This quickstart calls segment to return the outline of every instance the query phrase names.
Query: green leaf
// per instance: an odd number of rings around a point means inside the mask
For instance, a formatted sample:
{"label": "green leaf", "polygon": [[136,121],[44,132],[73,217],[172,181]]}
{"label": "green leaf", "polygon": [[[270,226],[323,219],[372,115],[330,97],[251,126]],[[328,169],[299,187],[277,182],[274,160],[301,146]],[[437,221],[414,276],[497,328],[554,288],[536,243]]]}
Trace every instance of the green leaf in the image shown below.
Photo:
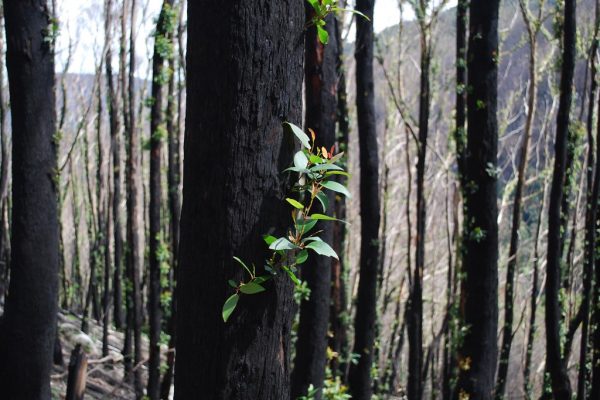
{"label": "green leaf", "polygon": [[272,276],[268,275],[262,275],[264,276],[259,276],[255,278],[253,282],[259,284],[261,284],[271,279]]}
{"label": "green leaf", "polygon": [[297,246],[284,237],[281,237],[274,241],[269,247],[269,249],[274,250],[291,250],[297,248]]}
{"label": "green leaf", "polygon": [[233,288],[237,288],[237,286],[238,286],[236,282],[232,280],[228,280],[228,284]]}
{"label": "green leaf", "polygon": [[370,21],[369,17],[363,13],[359,11],[352,9],[342,8],[336,7],[332,7],[332,9],[330,10],[337,12],[349,12],[360,16],[364,18],[368,21]]}
{"label": "green leaf", "polygon": [[295,154],[293,159],[294,165],[296,168],[301,169],[306,169],[308,165],[309,161],[303,151],[300,151]]}
{"label": "green leaf", "polygon": [[305,238],[303,241],[303,243],[306,243],[314,241],[323,241],[320,237],[316,236],[312,236]]}
{"label": "green leaf", "polygon": [[263,235],[263,240],[264,240],[266,244],[270,246],[273,242],[277,240],[278,239],[271,235]]}
{"label": "green leaf", "polygon": [[254,281],[253,281],[246,284],[240,286],[240,291],[245,294],[256,294],[265,291],[265,288],[263,287],[259,284]]}
{"label": "green leaf", "polygon": [[310,220],[312,219],[307,220],[303,219],[299,219],[297,223],[297,228],[299,232],[303,232],[303,234],[305,234],[309,232],[317,224],[317,220]]}
{"label": "green leaf", "polygon": [[282,268],[288,275],[295,285],[301,285],[301,282],[291,270],[286,266],[282,266]]}
{"label": "green leaf", "polygon": [[342,175],[348,177],[352,176],[347,172],[345,171],[339,171],[335,170],[337,171],[327,171],[325,174],[326,178],[327,177],[334,175]]}
{"label": "green leaf", "polygon": [[326,45],[328,43],[329,37],[329,33],[321,26],[317,25],[317,32],[319,40],[323,45]]}
{"label": "green leaf", "polygon": [[295,260],[296,264],[302,264],[307,260],[308,256],[308,251],[305,249],[303,249],[297,254]]}
{"label": "green leaf", "polygon": [[310,140],[309,138],[300,128],[293,124],[288,122],[284,122],[282,126],[286,127],[298,138],[301,143],[305,148],[309,149],[311,148],[310,144]]}
{"label": "green leaf", "polygon": [[337,221],[339,221],[339,220],[333,217],[328,216],[323,214],[315,213],[311,215],[308,218],[315,220]]}
{"label": "green leaf", "polygon": [[229,297],[226,301],[223,306],[222,313],[222,317],[224,322],[228,322],[227,321],[232,313],[235,309],[237,305],[239,299],[239,295],[237,294],[233,294],[233,295]]}
{"label": "green leaf", "polygon": [[326,188],[331,190],[342,194],[348,198],[351,198],[351,195],[348,189],[343,185],[337,182],[333,181],[323,181],[325,182],[321,182],[321,185]]}
{"label": "green leaf", "polygon": [[300,210],[302,210],[304,209],[304,205],[298,201],[290,198],[286,198],[286,201],[294,207]]}
{"label": "green leaf", "polygon": [[244,267],[251,277],[255,276],[254,275],[245,263],[239,258],[235,256],[232,258],[237,261],[239,263]]}
{"label": "green leaf", "polygon": [[311,154],[309,157],[310,162],[314,164],[318,164],[323,163],[324,160],[320,157],[314,154]]}
{"label": "green leaf", "polygon": [[323,208],[323,211],[326,211],[329,205],[329,199],[327,195],[323,192],[321,191],[316,194],[316,198],[318,199],[321,204]]}
{"label": "green leaf", "polygon": [[326,171],[330,170],[343,171],[343,169],[337,165],[335,164],[331,164],[325,163],[327,164],[317,164],[310,168],[311,171]]}
{"label": "green leaf", "polygon": [[301,168],[297,167],[293,166],[295,167],[290,167],[284,170],[283,172],[287,172],[290,171],[299,173],[310,174],[311,172],[311,171],[305,168]]}
{"label": "green leaf", "polygon": [[306,248],[314,250],[316,253],[324,256],[333,257],[337,259],[338,259],[338,256],[334,250],[326,243],[322,241],[317,241],[315,240],[306,245]]}
{"label": "green leaf", "polygon": [[318,14],[322,13],[321,12],[321,10],[319,0],[307,0],[316,12]]}

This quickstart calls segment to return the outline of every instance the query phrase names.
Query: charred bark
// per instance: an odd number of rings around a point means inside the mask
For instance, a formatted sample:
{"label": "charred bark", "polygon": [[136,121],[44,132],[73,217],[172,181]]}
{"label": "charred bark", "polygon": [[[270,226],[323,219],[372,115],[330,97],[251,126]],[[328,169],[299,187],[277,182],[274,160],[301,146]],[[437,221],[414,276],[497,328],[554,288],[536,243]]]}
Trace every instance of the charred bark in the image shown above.
{"label": "charred bark", "polygon": [[152,76],[152,103],[150,119],[150,178],[149,187],[150,193],[149,216],[150,235],[149,242],[150,253],[149,290],[148,310],[149,318],[149,354],[147,395],[152,400],[158,400],[160,392],[160,340],[162,313],[160,301],[161,295],[161,260],[160,249],[162,237],[161,228],[161,199],[162,195],[161,174],[161,165],[163,134],[165,130],[164,121],[164,89],[165,77],[170,72],[165,67],[165,63],[172,53],[172,37],[171,33],[173,22],[173,0],[164,0],[157,23],[155,35]]}
{"label": "charred bark", "polygon": [[546,366],[549,373],[554,397],[558,400],[566,400],[571,398],[571,389],[565,363],[562,357],[560,336],[561,310],[559,295],[561,283],[561,203],[563,199],[567,156],[567,146],[569,127],[575,57],[576,32],[575,27],[575,0],[565,0],[564,19],[563,50],[561,73],[560,94],[555,143],[555,158],[549,204],[548,235],[547,266],[547,274],[545,292],[546,300],[545,315],[546,337]]}
{"label": "charred bark", "polygon": [[242,297],[234,313],[225,325],[221,313],[224,300],[232,294],[227,279],[241,280],[245,271],[231,259],[236,255],[261,269],[266,253],[261,235],[270,231],[284,234],[289,222],[289,211],[283,200],[288,182],[280,172],[288,166],[292,157],[294,139],[283,135],[281,123],[286,120],[297,123],[301,116],[301,97],[304,14],[303,3],[294,0],[241,2],[227,0],[218,2],[188,2],[187,95],[183,196],[178,273],[177,348],[175,386],[175,398],[179,400],[198,398],[238,400],[254,399],[277,400],[289,398],[289,360],[290,332],[293,312],[292,283],[281,275],[272,280],[263,294]]}
{"label": "charred bark", "polygon": [[56,326],[59,253],[56,181],[56,151],[53,139],[55,132],[54,54],[52,43],[47,38],[51,15],[45,1],[4,1],[7,47],[6,59],[11,103],[13,141],[12,156],[13,162],[11,254],[10,284],[4,313],[0,321],[0,383],[3,398],[10,400],[50,399],[50,377]]}
{"label": "charred bark", "polygon": [[[324,381],[328,340],[327,335],[328,330],[331,294],[331,259],[327,257],[319,257],[313,254],[301,268],[302,279],[306,281],[311,291],[309,299],[301,302],[294,366],[291,377],[291,399],[306,395],[310,384],[319,389],[314,399],[321,399],[321,390]],[[337,39],[335,33],[334,16],[330,14],[326,19],[326,29],[329,33],[329,42],[324,46],[319,40],[315,25],[307,30],[305,42],[305,129],[312,129],[316,134],[315,144],[320,147],[324,147],[329,150],[335,145],[336,121],[336,102],[337,74],[336,67]],[[333,225],[320,223],[315,229],[322,232],[319,237],[331,244]],[[305,1],[307,22],[314,17],[314,9]],[[336,197],[330,192],[328,203],[333,205]],[[331,215],[331,211],[322,209],[318,212]]]}
{"label": "charred bark", "polygon": [[373,359],[375,335],[376,331],[377,282],[379,247],[378,240],[380,216],[380,205],[378,179],[378,151],[374,97],[373,62],[373,28],[372,21],[375,0],[357,0],[356,9],[368,16],[370,20],[356,18],[356,45],[355,49],[357,96],[357,115],[359,138],[361,226],[361,241],[359,282],[355,321],[355,339],[353,352],[359,355],[358,363],[350,365],[349,380],[350,392],[354,400],[367,400],[372,398],[372,382],[371,371]]}
{"label": "charred bark", "polygon": [[497,296],[498,282],[497,170],[497,148],[498,132],[496,114],[497,107],[498,25],[499,1],[472,0],[469,6],[469,37],[467,59],[469,90],[467,96],[467,118],[468,122],[465,160],[465,174],[463,178],[464,214],[463,253],[462,266],[465,277],[462,284],[461,305],[463,327],[467,327],[458,356],[459,374],[455,395],[455,399],[466,395],[474,399],[492,399],[497,357],[497,345],[496,341],[498,312]]}

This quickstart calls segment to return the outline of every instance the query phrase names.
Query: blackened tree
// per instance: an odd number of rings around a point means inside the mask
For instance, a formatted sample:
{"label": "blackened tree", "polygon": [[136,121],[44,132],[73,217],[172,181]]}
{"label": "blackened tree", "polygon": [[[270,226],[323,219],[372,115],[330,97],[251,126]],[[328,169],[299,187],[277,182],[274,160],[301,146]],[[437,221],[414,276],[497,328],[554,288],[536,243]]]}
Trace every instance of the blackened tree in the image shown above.
{"label": "blackened tree", "polygon": [[162,239],[161,214],[161,197],[162,192],[161,175],[162,141],[166,129],[164,125],[164,87],[169,78],[170,71],[165,65],[172,52],[172,32],[175,21],[173,10],[173,0],[164,0],[157,22],[155,34],[152,80],[152,102],[150,120],[150,166],[149,187],[150,191],[149,220],[150,231],[149,243],[150,257],[148,310],[149,318],[149,366],[147,393],[150,400],[158,400],[160,392],[160,339],[162,315],[161,310],[161,243]]}
{"label": "blackened tree", "polygon": [[575,0],[566,0],[564,4],[563,47],[561,73],[559,107],[558,112],[555,145],[555,157],[549,203],[547,264],[546,269],[547,275],[545,293],[546,359],[546,368],[549,374],[554,398],[558,400],[566,400],[571,398],[571,388],[561,350],[560,326],[561,322],[561,308],[559,298],[559,293],[561,282],[561,205],[563,199],[567,158],[567,144],[569,132],[570,111],[572,99],[572,90],[575,59],[576,27]]}
{"label": "blackened tree", "polygon": [[257,399],[276,400],[289,398],[289,360],[290,332],[294,305],[291,280],[280,276],[270,282],[265,293],[242,298],[233,316],[224,325],[221,312],[224,301],[231,293],[227,280],[242,281],[244,270],[231,259],[236,256],[254,263],[260,271],[265,254],[261,235],[273,230],[284,234],[290,211],[282,201],[288,183],[281,171],[287,167],[292,156],[294,138],[283,135],[281,124],[284,120],[298,122],[301,112],[302,58],[304,47],[304,5],[295,0],[241,2],[227,0],[218,2],[188,2],[187,95],[183,195],[177,288],[177,325],[175,398],[180,400],[200,397],[214,399]]}
{"label": "blackened tree", "polygon": [[50,375],[56,326],[59,253],[56,181],[55,114],[53,36],[56,32],[45,0],[4,1],[7,48],[6,56],[12,115],[13,149],[12,219],[10,284],[4,312],[0,324],[0,385],[3,399],[50,399]]}
{"label": "blackened tree", "polygon": [[355,400],[369,400],[372,396],[372,380],[371,373],[376,329],[377,283],[379,247],[378,240],[380,216],[380,204],[378,180],[378,151],[374,97],[373,62],[373,29],[372,20],[375,0],[357,0],[356,10],[366,15],[370,20],[363,18],[356,18],[356,45],[355,49],[356,71],[356,97],[360,153],[360,189],[361,223],[360,267],[358,292],[355,321],[355,338],[353,352],[359,355],[358,363],[351,365],[348,380],[351,394]]}
{"label": "blackened tree", "polygon": [[[291,378],[291,398],[296,398],[306,394],[310,384],[319,389],[324,382],[328,339],[327,334],[328,330],[331,295],[331,270],[332,262],[330,258],[313,256],[301,267],[302,279],[306,281],[311,291],[309,298],[301,303],[294,367]],[[310,26],[306,33],[305,46],[305,128],[313,130],[316,134],[315,144],[319,147],[323,146],[329,151],[335,144],[336,123],[337,55],[337,38],[335,34],[334,14],[330,14],[325,19],[329,40],[325,46],[318,37],[316,26]],[[324,231],[319,235],[327,244],[332,242],[333,224],[317,224],[316,231]],[[311,21],[315,14],[315,9],[305,1],[307,21]],[[328,203],[333,206],[335,199],[332,191],[328,196]],[[321,398],[321,390],[316,395],[317,400]],[[320,210],[326,213],[332,214],[330,210]]]}
{"label": "blackened tree", "polygon": [[455,391],[455,398],[492,399],[497,357],[497,334],[498,302],[497,297],[498,279],[497,260],[498,256],[497,197],[497,147],[498,133],[496,112],[497,106],[498,32],[499,1],[472,0],[469,6],[469,32],[467,62],[467,72],[469,88],[467,92],[467,135],[465,164],[462,190],[465,204],[464,214],[463,253],[462,267],[465,277],[462,286],[461,301],[464,332],[458,356],[459,377]]}

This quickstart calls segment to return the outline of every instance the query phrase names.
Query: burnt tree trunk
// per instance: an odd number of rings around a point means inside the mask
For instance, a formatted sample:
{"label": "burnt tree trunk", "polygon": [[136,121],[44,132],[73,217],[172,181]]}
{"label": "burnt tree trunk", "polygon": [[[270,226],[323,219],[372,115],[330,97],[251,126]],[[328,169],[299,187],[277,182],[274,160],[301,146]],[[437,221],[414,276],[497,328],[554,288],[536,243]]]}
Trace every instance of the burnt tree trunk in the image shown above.
{"label": "burnt tree trunk", "polygon": [[[119,74],[121,103],[123,118],[123,125],[126,153],[125,190],[129,190],[129,134],[131,130],[130,122],[131,118],[129,114],[128,88],[127,60],[127,38],[128,0],[123,0],[120,17],[119,60]],[[133,339],[133,308],[131,290],[129,283],[130,269],[130,249],[129,242],[123,250],[125,251],[125,269],[124,274],[115,277],[115,287],[117,280],[125,279],[123,287],[125,316],[124,326],[125,330],[123,349],[125,378],[127,381],[131,381],[132,375],[133,349],[132,351]],[[126,197],[127,206],[126,213],[127,217],[126,228],[126,240],[129,240],[129,206],[130,202],[129,195],[127,192]]]}
{"label": "burnt tree trunk", "polygon": [[[3,90],[0,89],[0,152],[1,156],[0,167],[0,303],[3,304],[4,297],[7,283],[8,261],[5,250],[8,247],[9,233],[7,228],[8,224],[4,216],[3,211],[7,204],[8,186],[9,177],[10,173],[9,168],[9,148],[7,131],[6,127],[7,123],[7,107]],[[0,20],[0,46],[4,47],[4,12],[3,5],[0,9],[2,22]],[[4,71],[4,59],[0,63],[0,88],[4,87],[5,80]]]}
{"label": "burnt tree trunk", "polygon": [[[165,400],[169,398],[170,389],[173,379],[175,359],[176,327],[176,312],[177,308],[176,293],[176,282],[179,242],[179,235],[180,213],[181,208],[179,191],[180,175],[180,139],[179,141],[180,129],[176,119],[180,117],[176,112],[175,83],[174,76],[170,76],[167,112],[167,130],[169,137],[168,173],[169,203],[171,242],[171,266],[170,287],[171,295],[170,312],[166,330],[169,335],[169,351],[167,355],[167,369],[161,383],[161,398]],[[175,60],[171,59],[170,64],[173,71],[175,71]],[[181,92],[181,88],[177,90]]]}
{"label": "burnt tree trunk", "polygon": [[3,398],[10,400],[50,399],[50,377],[56,326],[59,256],[57,197],[55,182],[56,166],[56,150],[53,142],[55,129],[54,58],[53,47],[47,37],[51,17],[45,1],[13,1],[4,2],[7,48],[6,58],[12,114],[13,147],[12,152],[13,163],[11,255],[10,284],[3,315],[0,322],[0,384]]}
{"label": "burnt tree trunk", "polygon": [[[173,378],[175,355],[176,331],[176,312],[177,308],[176,295],[176,281],[179,243],[180,205],[179,185],[180,181],[180,127],[178,123],[179,116],[177,111],[175,87],[175,57],[172,53],[169,63],[171,73],[168,86],[168,95],[166,115],[166,126],[168,137],[168,170],[167,175],[169,212],[170,216],[169,222],[171,251],[171,273],[170,280],[171,302],[166,330],[169,335],[169,350],[166,356],[167,367],[161,384],[160,395],[162,400],[168,400]],[[178,9],[181,13],[182,6]],[[179,88],[179,93],[183,90]]]}
{"label": "burnt tree trunk", "polygon": [[165,78],[169,72],[165,67],[165,63],[172,53],[172,37],[171,33],[173,22],[173,0],[164,0],[160,14],[156,25],[153,61],[151,97],[152,101],[150,123],[151,134],[150,139],[150,178],[149,186],[150,194],[149,215],[150,235],[149,242],[150,258],[148,311],[149,315],[149,353],[147,397],[151,400],[158,400],[160,392],[160,340],[162,313],[160,301],[161,297],[161,260],[160,249],[162,237],[161,230],[161,197],[162,192],[161,177],[161,164],[163,136],[166,131],[164,124],[164,102],[163,97]]}
{"label": "burnt tree trunk", "polygon": [[567,145],[572,97],[572,91],[575,57],[575,44],[576,40],[575,23],[575,0],[565,0],[563,46],[559,106],[557,118],[554,165],[549,203],[547,267],[547,272],[545,292],[546,360],[546,367],[550,376],[553,395],[556,400],[566,400],[571,398],[571,389],[565,363],[562,357],[560,332],[561,316],[561,309],[559,297],[561,282],[561,203],[563,199],[567,153]]}
{"label": "burnt tree trunk", "polygon": [[358,363],[350,365],[349,380],[350,392],[354,400],[370,400],[372,396],[372,380],[371,373],[376,329],[377,283],[379,247],[378,240],[380,213],[378,175],[378,150],[374,101],[373,58],[373,28],[372,21],[375,0],[357,0],[356,9],[368,16],[370,20],[363,18],[356,18],[356,46],[355,51],[357,96],[356,100],[359,140],[361,227],[361,241],[359,281],[355,321],[355,339],[353,352],[359,355]]}
{"label": "burnt tree trunk", "polygon": [[[127,258],[127,277],[131,290],[129,290],[129,305],[127,326],[133,339],[133,360],[135,366],[142,361],[141,345],[142,313],[142,300],[140,276],[143,264],[143,253],[140,232],[140,219],[143,206],[140,190],[140,161],[141,147],[139,133],[136,124],[136,96],[135,67],[136,56],[135,48],[137,0],[131,0],[129,48],[128,96],[128,132],[127,187],[128,191],[127,206],[127,241],[128,245]],[[141,398],[143,394],[143,388],[141,368],[133,368],[134,385],[137,399]],[[126,357],[131,357],[131,354],[126,354]]]}
{"label": "burnt tree trunk", "polygon": [[[455,122],[454,138],[456,149],[456,160],[458,175],[458,179],[461,189],[460,194],[464,199],[464,191],[466,175],[466,162],[465,158],[466,136],[465,128],[466,124],[466,93],[467,71],[466,67],[467,47],[468,0],[458,0],[456,11],[456,59],[455,63],[456,73]],[[456,329],[451,329],[445,339],[442,391],[443,400],[450,400],[453,394],[456,359],[455,349]],[[454,277],[458,276],[458,272],[461,268],[461,261],[463,253],[462,238],[457,236],[457,253]],[[447,305],[457,310],[456,297],[458,282],[450,282],[450,276],[447,284],[448,290],[452,292],[452,304]],[[458,203],[460,199],[455,200],[455,230],[458,229]]]}
{"label": "burnt tree trunk", "polygon": [[113,321],[117,329],[121,329],[124,324],[123,317],[122,294],[122,263],[123,243],[121,227],[120,211],[121,197],[121,139],[119,130],[118,107],[118,103],[113,74],[112,61],[112,38],[113,4],[112,0],[107,0],[106,9],[106,45],[105,68],[107,87],[107,102],[109,110],[109,121],[113,172],[112,205],[114,256],[113,261],[114,265],[113,278]]}
{"label": "burnt tree trunk", "polygon": [[467,135],[464,184],[462,189],[465,203],[462,266],[465,276],[462,286],[462,323],[467,329],[459,350],[459,376],[454,398],[461,398],[466,395],[473,399],[492,399],[497,358],[498,280],[497,171],[497,146],[498,134],[496,114],[497,106],[498,26],[499,1],[472,0],[469,6],[469,38],[467,58],[467,71],[470,90],[467,95]]}
{"label": "burnt tree trunk", "polygon": [[291,163],[295,139],[283,135],[281,124],[285,120],[297,123],[301,117],[302,58],[304,47],[304,8],[302,2],[294,0],[260,0],[249,3],[226,0],[218,2],[188,2],[187,96],[183,199],[178,272],[177,348],[175,386],[175,398],[179,400],[199,398],[239,400],[253,399],[276,400],[289,398],[290,351],[290,332],[294,307],[292,282],[280,274],[268,284],[266,292],[241,298],[233,315],[224,324],[221,314],[223,303],[233,293],[226,280],[240,281],[245,272],[231,257],[237,256],[261,270],[267,253],[261,235],[273,230],[277,234],[284,234],[290,222],[289,209],[283,200],[290,181],[280,172]]}
{"label": "burnt tree trunk", "polygon": [[[328,330],[331,295],[331,258],[311,256],[301,268],[302,279],[307,283],[311,291],[309,299],[301,302],[294,366],[291,377],[291,399],[306,395],[310,384],[319,389],[314,399],[321,399],[323,382],[325,378],[325,367],[327,362]],[[329,33],[329,42],[324,46],[319,40],[315,25],[307,30],[305,44],[305,129],[312,129],[316,134],[315,144],[319,147],[324,146],[328,151],[335,145],[336,121],[336,105],[337,73],[336,69],[337,41],[335,33],[334,16],[330,14],[326,19],[326,29]],[[315,229],[323,232],[319,235],[327,244],[332,242],[333,224],[319,223]],[[307,22],[314,17],[314,9],[305,1]],[[330,191],[328,204],[334,205],[335,197]],[[322,209],[318,212],[331,215],[331,211]]]}
{"label": "burnt tree trunk", "polygon": [[[590,83],[589,102],[587,122],[588,149],[587,198],[587,205],[585,218],[585,255],[582,280],[583,284],[582,300],[581,304],[582,312],[582,323],[580,347],[579,370],[577,385],[577,399],[585,400],[589,382],[589,369],[587,364],[590,359],[588,355],[589,326],[593,277],[593,271],[596,258],[596,249],[597,209],[600,191],[600,125],[598,125],[595,146],[593,133],[594,123],[594,109],[596,105],[596,95],[597,85],[596,76],[597,72],[596,55],[598,48],[597,38],[600,20],[600,1],[596,0],[595,30],[589,58],[591,79]],[[600,101],[597,108],[600,112]]]}
{"label": "burnt tree trunk", "polygon": [[[346,366],[343,361],[348,353],[347,323],[345,316],[347,311],[346,276],[344,257],[339,259],[331,258],[332,265],[331,270],[331,297],[330,326],[331,336],[329,342],[329,348],[338,355],[330,361],[331,372],[335,376],[341,375],[343,382],[345,378]],[[338,127],[338,135],[336,139],[337,152],[346,152],[349,133],[349,125],[346,82],[344,67],[344,58],[342,34],[343,26],[341,19],[336,18],[334,22],[337,48],[336,60],[337,76],[337,108],[336,115]],[[341,224],[333,224],[332,245],[337,254],[343,254],[346,234],[345,226]],[[335,196],[335,217],[342,220],[346,220],[346,196]],[[338,175],[338,182],[345,184],[346,178],[342,175]]]}
{"label": "burnt tree trunk", "polygon": [[518,264],[519,232],[521,221],[521,212],[523,195],[525,188],[525,176],[527,171],[529,146],[536,108],[537,86],[536,58],[537,38],[537,31],[534,24],[536,22],[530,20],[530,13],[525,3],[521,0],[520,5],[522,16],[525,22],[529,45],[529,89],[527,99],[527,111],[524,134],[522,140],[519,158],[517,177],[513,206],[507,269],[504,302],[504,323],[502,331],[502,342],[501,346],[495,397],[499,400],[504,398],[507,374],[508,372],[513,335],[514,303],[514,282]]}
{"label": "burnt tree trunk", "polygon": [[423,277],[425,261],[425,236],[426,212],[425,189],[425,174],[430,101],[430,84],[429,80],[431,59],[431,53],[429,36],[431,27],[424,22],[425,6],[422,1],[417,15],[418,15],[420,34],[420,72],[419,116],[418,118],[419,128],[417,149],[416,182],[417,193],[416,204],[416,226],[417,230],[415,240],[415,266],[409,300],[407,328],[409,347],[407,395],[411,399],[419,399],[422,395],[422,387],[424,379],[421,375],[423,366]]}

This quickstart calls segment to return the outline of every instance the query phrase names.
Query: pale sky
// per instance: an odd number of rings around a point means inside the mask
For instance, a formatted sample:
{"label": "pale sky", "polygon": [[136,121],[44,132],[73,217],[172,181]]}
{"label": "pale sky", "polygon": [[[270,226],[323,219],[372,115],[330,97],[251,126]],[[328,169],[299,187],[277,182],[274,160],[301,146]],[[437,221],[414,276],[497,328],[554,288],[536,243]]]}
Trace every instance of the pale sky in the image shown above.
{"label": "pale sky", "polygon": [[[57,46],[57,71],[62,71],[68,53],[69,41],[73,43],[73,54],[70,71],[93,73],[104,41],[104,27],[103,8],[104,0],[90,0],[83,2],[79,0],[58,0],[59,16],[61,28]],[[138,58],[138,69],[136,75],[141,76],[146,76],[152,49],[152,41],[149,37],[154,27],[154,21],[160,9],[161,0],[141,0],[145,8],[138,11],[138,37],[136,42]],[[375,6],[374,25],[375,31],[379,32],[388,27],[397,24],[399,19],[398,0],[377,0]],[[405,6],[404,19],[413,19],[414,14]],[[113,51],[115,55],[115,70],[116,68],[117,38],[114,38]],[[457,0],[450,0],[448,5],[455,5]],[[354,34],[350,32],[349,39],[353,38]],[[441,0],[434,0],[435,4]]]}

